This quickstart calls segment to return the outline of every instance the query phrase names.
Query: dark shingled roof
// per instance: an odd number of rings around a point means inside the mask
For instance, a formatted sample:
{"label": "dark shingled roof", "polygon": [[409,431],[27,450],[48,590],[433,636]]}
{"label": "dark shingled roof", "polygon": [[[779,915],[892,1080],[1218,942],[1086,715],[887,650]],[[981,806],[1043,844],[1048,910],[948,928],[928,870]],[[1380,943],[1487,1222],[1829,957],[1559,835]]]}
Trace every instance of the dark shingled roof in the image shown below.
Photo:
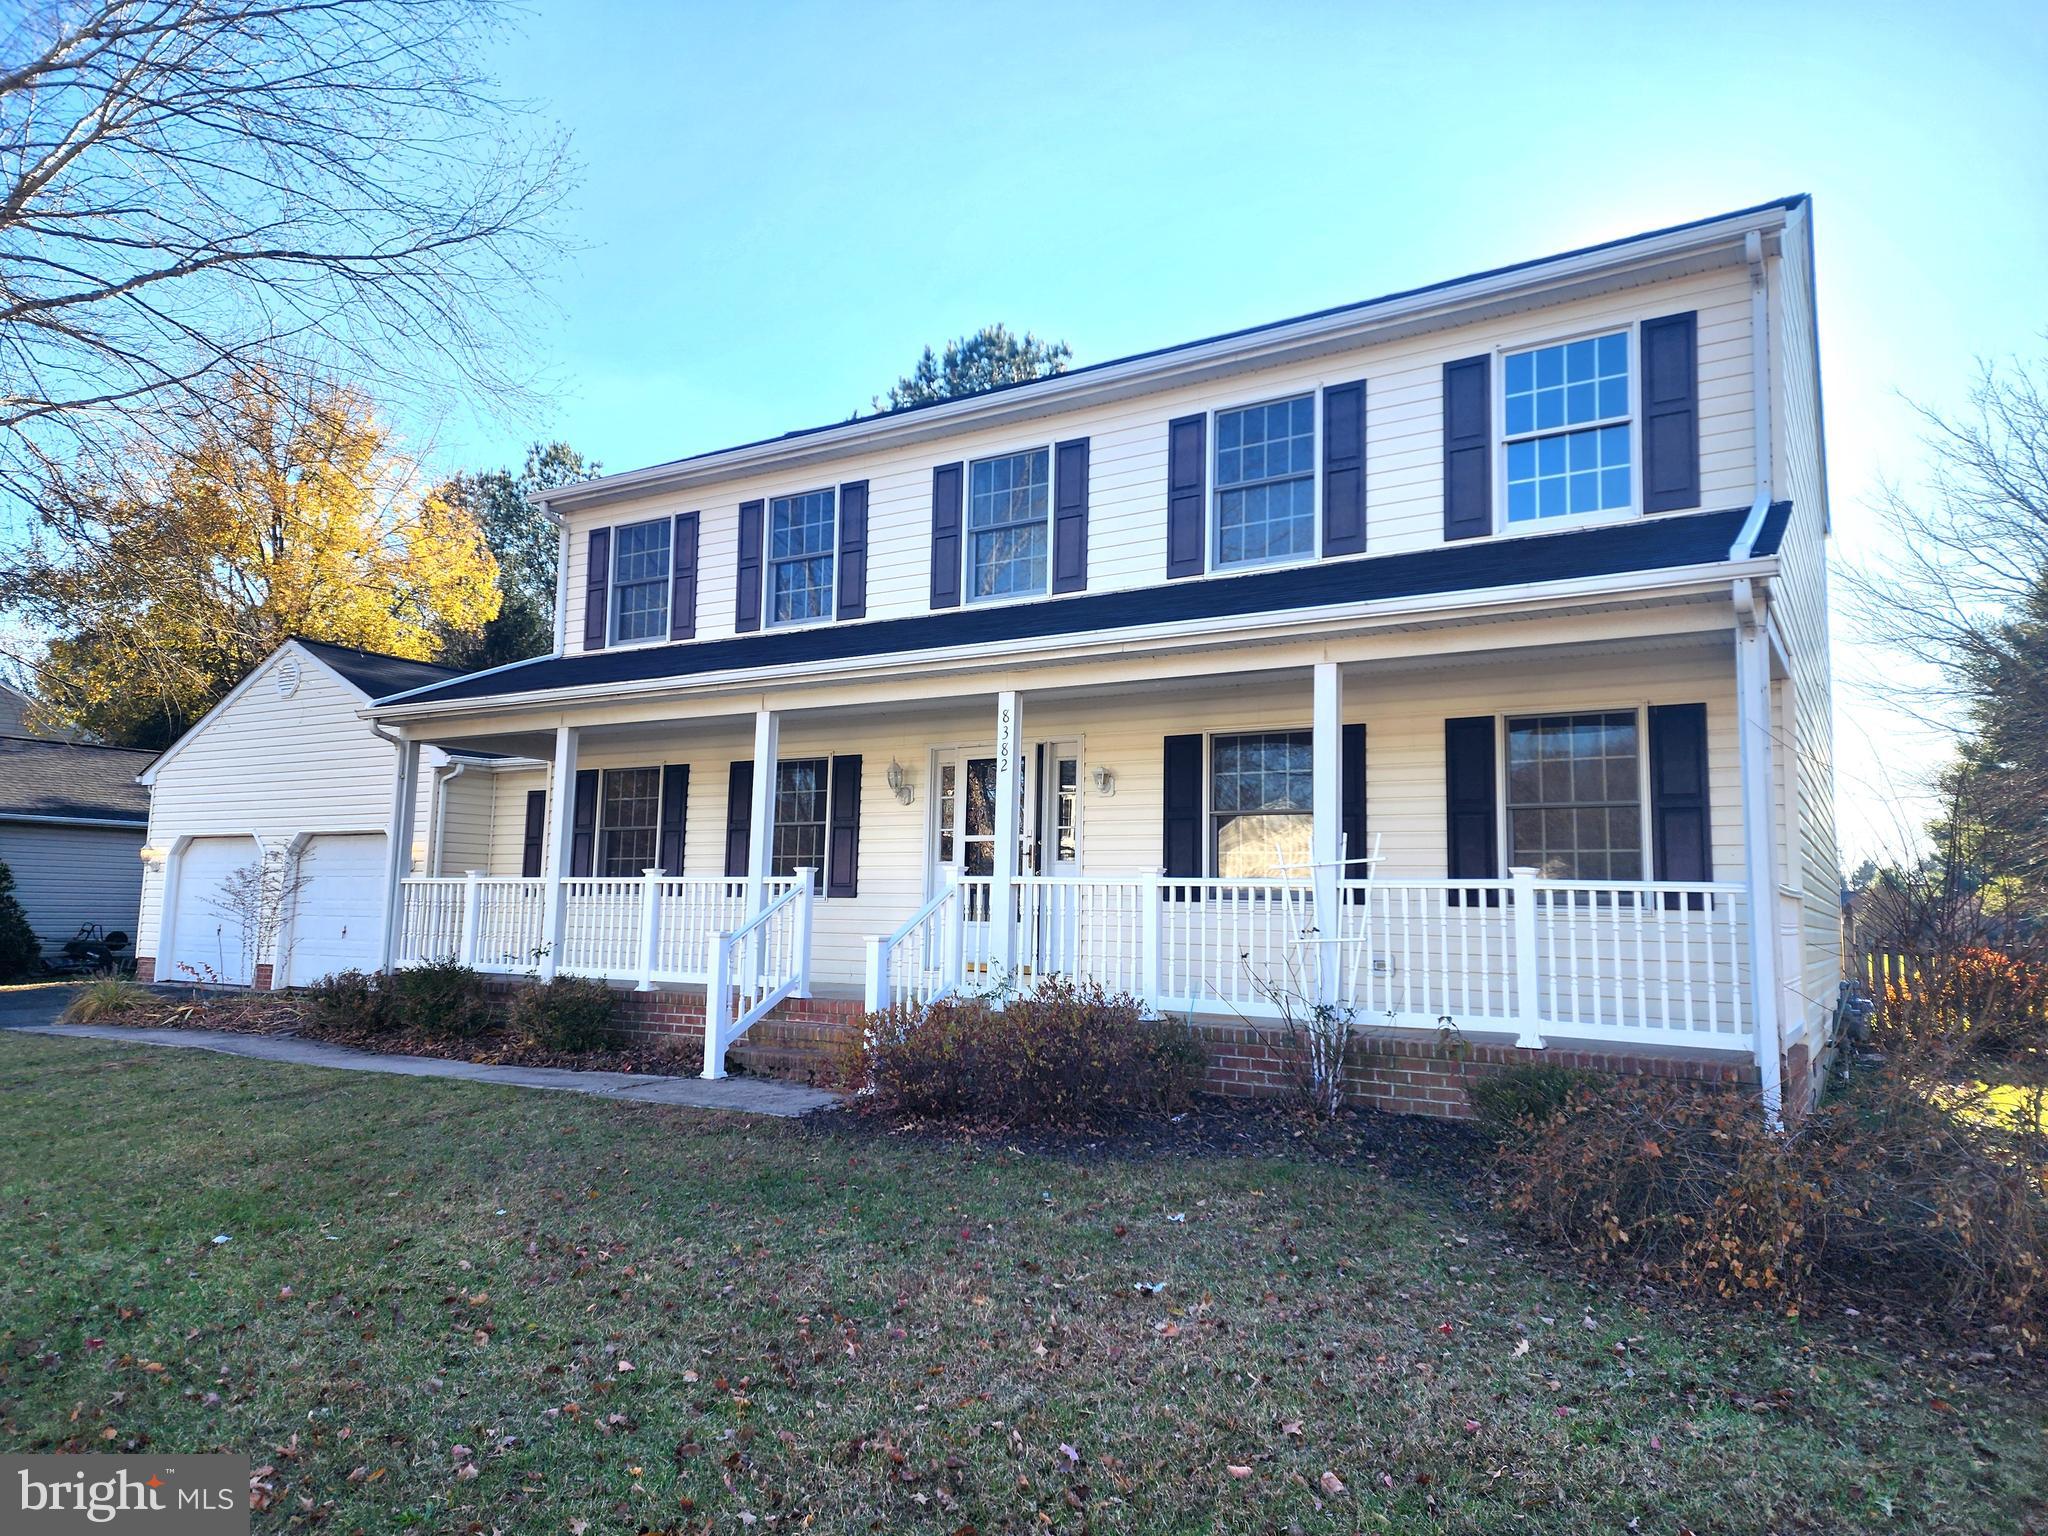
{"label": "dark shingled roof", "polygon": [[462,675],[460,669],[387,655],[336,644],[294,637],[298,643],[372,698],[405,691]]}
{"label": "dark shingled roof", "polygon": [[70,817],[131,821],[139,828],[147,825],[149,794],[134,778],[155,757],[150,752],[9,736],[0,738],[0,816]]}
{"label": "dark shingled roof", "polygon": [[[1292,610],[1485,590],[1516,585],[1640,573],[1725,562],[1747,518],[1747,507],[1708,513],[1651,517],[1550,534],[1472,540],[1406,553],[1329,560],[1214,579],[1162,582],[1154,586],[1056,599],[954,609],[899,618],[749,634],[722,639],[569,654],[470,675],[410,696],[403,702],[450,702],[630,682],[657,683],[738,669],[783,666],[1077,635],[1113,635],[1117,630],[1165,623],[1189,625]],[[1749,553],[1775,555],[1791,510],[1789,501],[1772,505]]]}

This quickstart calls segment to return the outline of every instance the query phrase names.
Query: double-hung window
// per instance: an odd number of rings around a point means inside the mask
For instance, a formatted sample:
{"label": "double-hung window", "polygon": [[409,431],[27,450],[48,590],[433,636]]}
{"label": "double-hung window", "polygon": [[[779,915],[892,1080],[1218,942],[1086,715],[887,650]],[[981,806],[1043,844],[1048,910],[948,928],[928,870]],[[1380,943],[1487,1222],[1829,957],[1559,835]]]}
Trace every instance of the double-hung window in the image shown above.
{"label": "double-hung window", "polygon": [[803,866],[819,871],[821,879],[825,866],[829,772],[829,758],[784,761],[777,764],[770,874],[787,877]]}
{"label": "double-hung window", "polygon": [[605,877],[635,877],[657,864],[660,803],[661,772],[659,768],[604,769],[602,784],[598,872]]}
{"label": "double-hung window", "polygon": [[1511,718],[1507,722],[1507,810],[1511,867],[1532,866],[1545,878],[1597,881],[1638,881],[1645,873],[1638,718],[1634,711],[1604,713]]}
{"label": "double-hung window", "polygon": [[647,522],[620,526],[614,534],[611,602],[613,643],[665,638],[668,632],[668,609],[671,569],[671,521],[665,518]]}
{"label": "double-hung window", "polygon": [[1315,396],[1304,396],[1220,411],[1215,416],[1214,566],[1219,568],[1313,557],[1315,553]]}
{"label": "double-hung window", "polygon": [[1215,736],[1211,744],[1211,814],[1214,875],[1228,879],[1268,878],[1307,868],[1311,858],[1313,813],[1311,732],[1299,731]]}
{"label": "double-hung window", "polygon": [[970,467],[966,590],[971,601],[1045,594],[1049,569],[1050,453],[1044,448],[973,462]]}
{"label": "double-hung window", "polygon": [[1528,525],[1553,518],[1625,511],[1633,506],[1630,333],[1619,331],[1506,354],[1503,363],[1503,429],[1507,524]]}
{"label": "double-hung window", "polygon": [[769,621],[773,624],[792,624],[830,618],[834,610],[834,569],[836,492],[830,488],[775,498],[770,502],[767,576]]}

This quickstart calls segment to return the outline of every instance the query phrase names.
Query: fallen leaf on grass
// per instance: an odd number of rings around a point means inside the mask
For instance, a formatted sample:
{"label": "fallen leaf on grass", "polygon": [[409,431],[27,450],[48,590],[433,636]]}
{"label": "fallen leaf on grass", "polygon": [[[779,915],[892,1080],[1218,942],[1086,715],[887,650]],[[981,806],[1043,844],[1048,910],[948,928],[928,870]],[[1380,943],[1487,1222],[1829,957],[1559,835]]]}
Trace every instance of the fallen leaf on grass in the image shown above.
{"label": "fallen leaf on grass", "polygon": [[1346,1492],[1346,1485],[1333,1471],[1327,1470],[1320,1475],[1319,1486],[1326,1495],[1333,1497]]}
{"label": "fallen leaf on grass", "polygon": [[1253,1469],[1249,1466],[1244,1465],[1228,1464],[1226,1470],[1231,1477],[1237,1479],[1245,1479],[1251,1477]]}

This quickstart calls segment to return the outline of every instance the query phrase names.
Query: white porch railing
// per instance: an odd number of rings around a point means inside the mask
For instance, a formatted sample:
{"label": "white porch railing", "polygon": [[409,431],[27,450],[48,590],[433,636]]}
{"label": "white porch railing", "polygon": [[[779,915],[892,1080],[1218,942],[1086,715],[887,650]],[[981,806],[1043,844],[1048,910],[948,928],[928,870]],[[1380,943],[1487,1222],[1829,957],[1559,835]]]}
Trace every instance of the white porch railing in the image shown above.
{"label": "white porch railing", "polygon": [[812,870],[799,869],[795,884],[770,901],[762,911],[733,930],[716,932],[710,940],[711,972],[706,1001],[704,1078],[724,1078],[728,1046],[786,998],[808,996],[813,902]]}
{"label": "white porch railing", "polygon": [[[1547,881],[1522,872],[1506,880],[1380,880],[1339,882],[1334,932],[1318,921],[1314,893],[1305,881],[1024,876],[1017,881],[1018,987],[1060,973],[1130,994],[1162,1011],[1273,1017],[1279,1012],[1268,988],[1312,999],[1319,989],[1318,951],[1334,944],[1337,999],[1365,1023],[1407,1028],[1511,1031],[1527,1046],[1551,1037],[1748,1050],[1752,1029],[1745,887],[1732,883]],[[985,878],[947,887],[891,936],[870,940],[867,986],[870,1009],[923,1004],[957,989],[993,985],[990,892]]]}

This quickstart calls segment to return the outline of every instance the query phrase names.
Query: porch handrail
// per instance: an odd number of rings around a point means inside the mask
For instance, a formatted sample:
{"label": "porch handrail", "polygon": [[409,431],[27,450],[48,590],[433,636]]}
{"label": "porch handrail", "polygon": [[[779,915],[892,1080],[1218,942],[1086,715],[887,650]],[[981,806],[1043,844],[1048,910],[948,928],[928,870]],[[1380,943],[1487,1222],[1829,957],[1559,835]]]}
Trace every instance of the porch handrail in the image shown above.
{"label": "porch handrail", "polygon": [[[869,936],[867,943],[865,1003],[869,1013],[881,1013],[900,1003],[923,1007],[958,990],[963,979],[965,901],[959,880],[950,879],[889,936]],[[898,988],[894,975],[900,957],[915,941],[919,958],[912,964],[906,985]]]}
{"label": "porch handrail", "polygon": [[815,871],[806,867],[797,869],[792,885],[735,929],[717,931],[712,940],[712,969],[706,997],[704,1079],[724,1078],[726,1053],[732,1043],[780,1003],[791,996],[808,996]]}

